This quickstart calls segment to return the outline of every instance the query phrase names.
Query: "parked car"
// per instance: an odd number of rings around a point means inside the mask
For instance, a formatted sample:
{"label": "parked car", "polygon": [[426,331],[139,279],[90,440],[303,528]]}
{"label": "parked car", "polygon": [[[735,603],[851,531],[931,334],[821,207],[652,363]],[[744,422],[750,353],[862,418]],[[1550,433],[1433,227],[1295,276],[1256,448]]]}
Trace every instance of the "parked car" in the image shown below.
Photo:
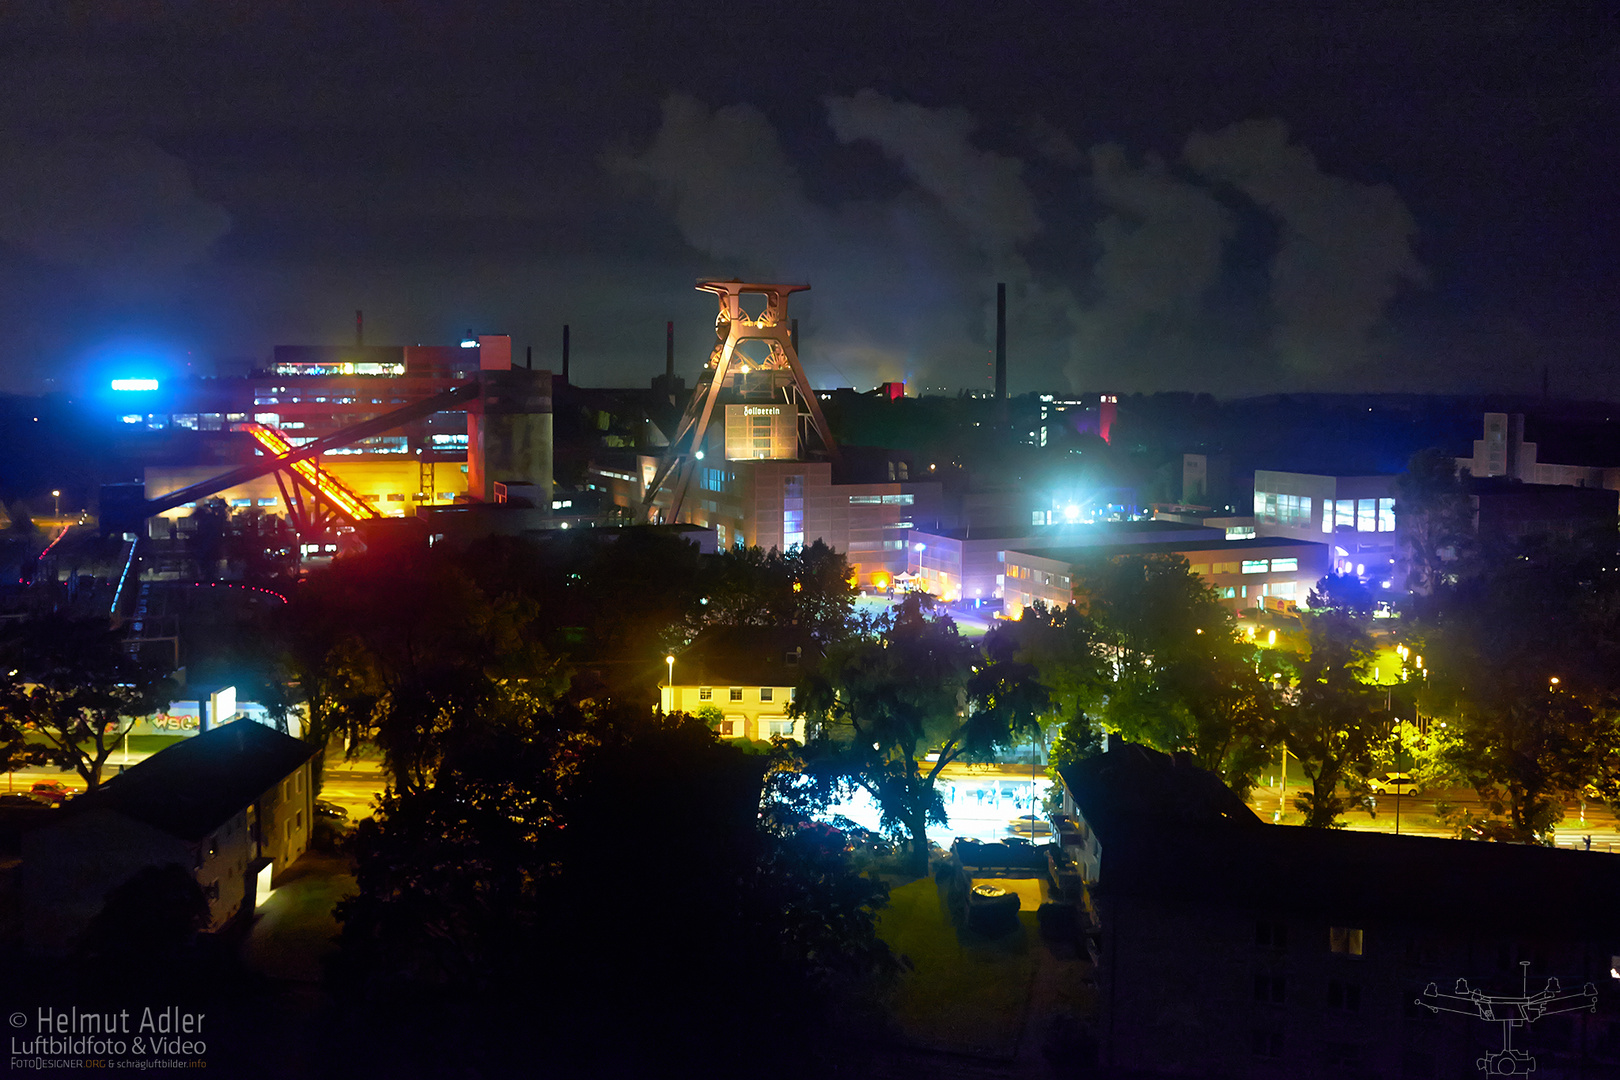
{"label": "parked car", "polygon": [[1369,787],[1375,794],[1387,794],[1412,795],[1417,792],[1417,785],[1409,773],[1387,773],[1369,780]]}
{"label": "parked car", "polygon": [[1010,830],[1018,836],[1050,836],[1053,832],[1053,827],[1050,821],[1039,817],[1033,819],[1027,815],[1013,820],[1009,826]]}
{"label": "parked car", "polygon": [[36,801],[54,806],[58,806],[73,796],[74,791],[61,781],[40,781],[34,783],[30,791],[30,797]]}
{"label": "parked car", "polygon": [[315,799],[313,806],[314,814],[317,819],[323,819],[341,823],[347,822],[349,818],[348,810],[339,805],[324,799]]}
{"label": "parked car", "polygon": [[21,806],[36,807],[41,804],[28,793],[18,792],[9,792],[0,795],[0,806]]}

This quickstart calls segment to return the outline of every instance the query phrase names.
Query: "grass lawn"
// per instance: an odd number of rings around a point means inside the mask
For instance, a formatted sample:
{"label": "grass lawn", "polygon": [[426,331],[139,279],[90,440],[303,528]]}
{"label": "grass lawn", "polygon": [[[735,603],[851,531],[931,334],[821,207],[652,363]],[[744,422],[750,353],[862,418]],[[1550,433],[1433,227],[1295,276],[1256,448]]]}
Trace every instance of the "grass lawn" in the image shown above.
{"label": "grass lawn", "polygon": [[880,914],[879,934],[896,953],[908,957],[914,969],[903,975],[894,1000],[894,1016],[906,1037],[919,1046],[956,1052],[1011,1056],[1016,1050],[1029,1000],[1039,943],[1035,912],[1020,911],[1018,929],[993,939],[954,926],[943,895],[930,877],[892,889],[888,906]]}

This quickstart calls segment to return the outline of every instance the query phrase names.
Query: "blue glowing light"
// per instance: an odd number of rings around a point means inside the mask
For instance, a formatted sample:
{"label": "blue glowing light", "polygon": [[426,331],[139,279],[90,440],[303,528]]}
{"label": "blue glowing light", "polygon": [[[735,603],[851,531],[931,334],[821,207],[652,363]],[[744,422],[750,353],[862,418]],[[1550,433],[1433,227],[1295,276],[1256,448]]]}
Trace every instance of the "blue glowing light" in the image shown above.
{"label": "blue glowing light", "polygon": [[113,379],[110,384],[112,391],[127,392],[135,392],[154,391],[159,388],[159,382],[155,379],[137,378]]}

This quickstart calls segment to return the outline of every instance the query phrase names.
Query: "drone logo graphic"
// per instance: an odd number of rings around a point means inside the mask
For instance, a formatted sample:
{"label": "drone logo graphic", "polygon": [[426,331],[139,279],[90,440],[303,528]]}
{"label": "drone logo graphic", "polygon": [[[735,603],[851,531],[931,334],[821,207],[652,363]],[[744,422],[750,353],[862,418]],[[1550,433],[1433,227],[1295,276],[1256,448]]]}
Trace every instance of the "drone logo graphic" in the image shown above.
{"label": "drone logo graphic", "polygon": [[1436,1014],[1442,1010],[1502,1024],[1503,1049],[1477,1060],[1477,1067],[1489,1075],[1528,1075],[1536,1070],[1536,1060],[1527,1053],[1512,1047],[1512,1031],[1548,1015],[1585,1009],[1595,1013],[1597,1004],[1597,990],[1590,981],[1578,992],[1564,994],[1556,978],[1549,978],[1545,987],[1533,995],[1528,990],[1528,961],[1521,961],[1523,988],[1521,996],[1493,996],[1469,987],[1465,979],[1458,979],[1453,994],[1441,994],[1432,982],[1415,1002]]}

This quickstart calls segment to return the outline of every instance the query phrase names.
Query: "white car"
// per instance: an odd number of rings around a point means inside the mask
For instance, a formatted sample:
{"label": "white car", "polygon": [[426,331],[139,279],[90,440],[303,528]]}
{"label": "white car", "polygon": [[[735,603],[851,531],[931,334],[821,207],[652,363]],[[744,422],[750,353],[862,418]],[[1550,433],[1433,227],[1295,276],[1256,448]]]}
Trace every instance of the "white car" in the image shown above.
{"label": "white car", "polygon": [[1418,789],[1416,783],[1410,774],[1404,773],[1387,773],[1369,781],[1369,787],[1376,794],[1414,795]]}

